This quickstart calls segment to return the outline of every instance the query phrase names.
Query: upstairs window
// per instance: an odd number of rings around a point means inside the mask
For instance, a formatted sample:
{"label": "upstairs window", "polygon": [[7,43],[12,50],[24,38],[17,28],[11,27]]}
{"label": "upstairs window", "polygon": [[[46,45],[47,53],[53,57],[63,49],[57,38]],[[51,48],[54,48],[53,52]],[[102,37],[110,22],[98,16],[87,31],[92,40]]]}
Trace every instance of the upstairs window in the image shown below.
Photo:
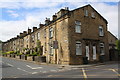
{"label": "upstairs window", "polygon": [[75,21],[75,32],[77,33],[81,33],[81,22],[79,21]]}
{"label": "upstairs window", "polygon": [[41,39],[40,38],[40,33],[38,31],[37,36],[37,40]]}
{"label": "upstairs window", "polygon": [[93,18],[95,18],[95,13],[93,11],[91,14],[92,19]]}
{"label": "upstairs window", "polygon": [[100,55],[104,55],[105,54],[104,49],[104,43],[100,43]]}
{"label": "upstairs window", "polygon": [[46,29],[44,29],[44,38],[46,38]]}
{"label": "upstairs window", "polygon": [[104,36],[103,26],[99,26],[99,36]]}
{"label": "upstairs window", "polygon": [[88,10],[85,10],[84,15],[87,16],[88,16]]}
{"label": "upstairs window", "polygon": [[34,42],[34,35],[32,35],[32,42]]}
{"label": "upstairs window", "polygon": [[53,28],[50,28],[49,31],[49,38],[52,38],[53,36]]}
{"label": "upstairs window", "polygon": [[80,41],[76,41],[76,55],[82,55],[82,45]]}

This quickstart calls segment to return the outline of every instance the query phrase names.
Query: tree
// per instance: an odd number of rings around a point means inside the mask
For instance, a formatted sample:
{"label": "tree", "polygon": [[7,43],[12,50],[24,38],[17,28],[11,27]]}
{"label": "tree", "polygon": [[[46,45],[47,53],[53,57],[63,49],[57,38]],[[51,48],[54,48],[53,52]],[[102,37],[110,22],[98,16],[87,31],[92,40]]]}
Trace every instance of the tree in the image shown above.
{"label": "tree", "polygon": [[38,52],[41,56],[42,54],[42,50],[41,43],[38,39],[37,41],[37,54]]}

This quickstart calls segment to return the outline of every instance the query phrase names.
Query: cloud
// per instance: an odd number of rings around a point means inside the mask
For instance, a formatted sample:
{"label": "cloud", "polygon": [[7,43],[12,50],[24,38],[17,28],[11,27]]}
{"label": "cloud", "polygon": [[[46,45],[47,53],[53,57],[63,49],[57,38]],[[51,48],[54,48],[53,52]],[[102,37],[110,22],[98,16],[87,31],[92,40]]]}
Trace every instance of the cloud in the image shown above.
{"label": "cloud", "polygon": [[120,0],[1,0],[1,2],[118,2]]}
{"label": "cloud", "polygon": [[[7,3],[6,5],[4,5],[5,8],[14,8],[12,7],[19,9],[24,8],[28,10],[32,8],[34,9],[35,8],[39,8],[35,10],[30,12],[25,12],[26,16],[23,17],[25,17],[24,20],[18,21],[4,21],[0,22],[0,30],[2,30],[1,33],[2,31],[2,36],[0,36],[0,39],[4,41],[5,41],[13,37],[14,37],[21,32],[25,30],[27,30],[28,27],[31,28],[34,26],[35,26],[39,27],[38,26],[40,22],[43,23],[44,23],[45,18],[47,17],[52,19],[52,15],[59,11],[62,8],[68,6],[66,7],[70,7],[70,9],[74,9],[85,5],[85,4],[89,4],[90,3],[98,12],[99,13],[108,20],[108,27],[109,31],[110,31],[115,35],[119,34],[118,33],[118,6],[116,5],[111,5],[104,3],[99,3],[83,2],[85,3],[77,2],[71,2],[63,3],[65,2],[52,3],[45,1],[47,2],[39,2],[35,3],[37,2],[32,3],[28,2],[30,3],[25,2],[20,4],[21,3],[15,3],[17,2],[13,3],[13,2],[10,4]],[[12,15],[17,17],[19,15],[14,14],[10,14]],[[15,13],[17,12],[11,11],[7,11],[11,13]],[[7,5],[8,5],[10,6],[8,7]],[[14,4],[16,5],[13,5]]]}
{"label": "cloud", "polygon": [[1,32],[0,37],[1,40],[5,41],[11,38],[16,37],[16,35],[23,31],[23,30],[27,30],[26,21],[22,20],[23,21],[1,21],[0,24],[0,28]]}
{"label": "cloud", "polygon": [[15,18],[19,17],[19,13],[18,15],[15,11],[11,10],[6,11],[11,14],[10,15],[10,16]]}
{"label": "cloud", "polygon": [[87,4],[91,4],[93,7],[93,9],[94,7],[96,11],[97,9],[98,13],[100,13],[108,22],[108,30],[112,32],[114,35],[118,37],[118,5],[112,5],[109,3],[95,2],[94,3],[90,2],[84,2],[86,3],[80,2],[71,2],[67,3],[67,6],[70,6],[72,10],[73,9],[80,7],[81,7]]}
{"label": "cloud", "polygon": [[0,8],[4,8],[13,9],[18,9],[23,8],[27,9],[32,8],[45,8],[54,7],[62,3],[63,2],[48,2],[50,1],[46,2],[37,2],[33,1],[35,2],[0,2]]}
{"label": "cloud", "polygon": [[118,5],[111,5],[103,3],[92,3],[91,5],[105,18],[108,22],[108,30],[112,32],[114,35],[118,37]]}

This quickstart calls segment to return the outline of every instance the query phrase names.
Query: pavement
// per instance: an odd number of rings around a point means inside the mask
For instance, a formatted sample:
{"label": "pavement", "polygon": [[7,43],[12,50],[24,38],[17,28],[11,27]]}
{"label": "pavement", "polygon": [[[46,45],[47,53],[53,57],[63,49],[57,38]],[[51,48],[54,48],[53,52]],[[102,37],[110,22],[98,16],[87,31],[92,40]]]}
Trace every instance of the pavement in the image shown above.
{"label": "pavement", "polygon": [[54,77],[54,80],[58,80],[60,79],[65,80],[69,79],[67,80],[77,80],[75,79],[82,80],[119,80],[119,77],[120,75],[118,71],[118,66],[117,62],[111,61],[113,62],[108,62],[95,64],[79,65],[63,65],[47,64],[37,64],[34,62],[27,61],[14,59],[3,57],[0,66],[3,66],[1,67],[0,68],[1,70],[2,68],[2,77],[3,79],[1,80],[7,80],[8,78],[13,80],[15,79],[15,80],[20,78],[22,80],[28,80],[26,79],[31,80],[31,79],[35,80],[38,79],[38,80],[43,78],[43,80],[44,80],[45,77],[45,79],[46,80],[46,78],[49,79],[53,80]]}

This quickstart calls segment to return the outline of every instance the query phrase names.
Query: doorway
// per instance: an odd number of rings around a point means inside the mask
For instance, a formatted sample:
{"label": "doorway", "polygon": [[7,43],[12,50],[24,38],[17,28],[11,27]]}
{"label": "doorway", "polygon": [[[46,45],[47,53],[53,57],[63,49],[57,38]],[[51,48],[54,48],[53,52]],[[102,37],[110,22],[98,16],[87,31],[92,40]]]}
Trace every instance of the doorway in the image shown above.
{"label": "doorway", "polygon": [[89,56],[89,46],[87,44],[86,49],[86,57],[88,57],[88,61],[90,59]]}
{"label": "doorway", "polygon": [[96,60],[96,46],[94,44],[93,49],[93,60]]}

